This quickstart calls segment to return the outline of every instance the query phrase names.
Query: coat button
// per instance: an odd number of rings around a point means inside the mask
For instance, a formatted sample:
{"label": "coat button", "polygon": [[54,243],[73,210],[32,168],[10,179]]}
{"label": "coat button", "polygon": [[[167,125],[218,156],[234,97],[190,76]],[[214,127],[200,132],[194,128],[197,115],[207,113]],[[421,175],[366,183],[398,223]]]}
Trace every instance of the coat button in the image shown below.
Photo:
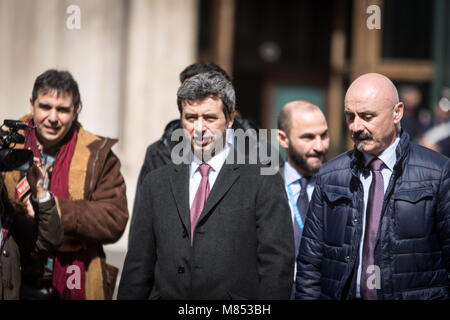
{"label": "coat button", "polygon": [[4,255],[2,256],[9,257],[9,253],[6,249],[4,250],[3,250],[2,254]]}
{"label": "coat button", "polygon": [[348,262],[349,260],[350,262],[350,256],[346,256],[345,260]]}
{"label": "coat button", "polygon": [[185,268],[181,266],[178,266],[178,273],[181,274],[185,272]]}

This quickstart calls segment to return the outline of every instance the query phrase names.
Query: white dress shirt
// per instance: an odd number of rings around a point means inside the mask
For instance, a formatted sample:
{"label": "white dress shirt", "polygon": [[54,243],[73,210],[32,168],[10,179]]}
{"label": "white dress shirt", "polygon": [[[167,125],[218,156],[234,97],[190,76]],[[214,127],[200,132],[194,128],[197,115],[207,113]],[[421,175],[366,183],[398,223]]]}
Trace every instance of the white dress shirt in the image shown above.
{"label": "white dress shirt", "polygon": [[[284,168],[284,178],[286,193],[289,198],[288,186],[290,185],[291,190],[294,198],[294,202],[296,203],[301,190],[300,182],[299,181],[303,176],[299,173],[290,165],[288,161],[285,161]],[[307,190],[308,199],[311,200],[315,182],[314,177],[312,177],[308,182],[307,186]],[[295,218],[294,209],[292,206],[291,201],[289,201],[289,205],[291,210],[291,215],[293,223],[295,222]]]}
{"label": "white dress shirt", "polygon": [[[233,138],[230,134],[231,130],[227,130],[227,134],[225,146],[220,152],[215,155],[208,161],[206,163],[211,166],[209,173],[209,182],[210,190],[212,190],[214,184],[220,171],[228,156],[233,142]],[[199,159],[192,153],[192,159],[190,167],[189,184],[189,208],[191,208],[198,188],[200,184],[201,180],[201,174],[199,170],[199,166],[204,162]]]}
{"label": "white dress shirt", "polygon": [[[362,235],[360,240],[359,257],[359,262],[357,274],[356,297],[360,299],[360,284],[362,268],[363,242],[364,242],[365,230],[366,218],[367,204],[369,195],[369,191],[372,180],[372,173],[369,169],[369,173],[366,177],[362,172],[359,178],[362,183],[364,192],[364,204],[362,220]],[[384,193],[386,192],[395,164],[397,160],[396,155],[396,149],[401,137],[398,136],[394,142],[380,155],[377,157],[384,162],[381,171],[383,178]],[[364,158],[364,164],[366,168],[375,156],[364,153],[363,152]]]}

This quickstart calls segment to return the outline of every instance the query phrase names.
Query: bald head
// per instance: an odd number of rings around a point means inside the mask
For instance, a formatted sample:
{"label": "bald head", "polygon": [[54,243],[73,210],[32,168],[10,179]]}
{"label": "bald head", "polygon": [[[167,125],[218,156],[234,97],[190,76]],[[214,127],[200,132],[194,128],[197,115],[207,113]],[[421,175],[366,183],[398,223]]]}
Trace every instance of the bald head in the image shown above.
{"label": "bald head", "polygon": [[292,119],[294,113],[302,114],[311,113],[318,113],[322,114],[323,118],[325,118],[320,108],[308,101],[302,100],[297,100],[288,103],[284,105],[279,114],[278,119],[278,129],[282,130],[288,134],[292,126]]}
{"label": "bald head", "polygon": [[397,90],[395,86],[390,79],[383,75],[376,73],[369,73],[361,76],[354,80],[348,89],[344,100],[350,99],[351,100],[357,99],[364,100],[377,100],[383,102],[387,105],[392,106],[399,102],[399,98]]}
{"label": "bald head", "polygon": [[383,75],[375,73],[368,73],[357,78],[350,86],[345,96],[345,114],[348,127],[356,146],[358,150],[377,156],[381,154],[385,149],[394,142],[400,130],[400,121],[403,115],[403,103],[399,101],[398,93],[396,88],[390,79]]}

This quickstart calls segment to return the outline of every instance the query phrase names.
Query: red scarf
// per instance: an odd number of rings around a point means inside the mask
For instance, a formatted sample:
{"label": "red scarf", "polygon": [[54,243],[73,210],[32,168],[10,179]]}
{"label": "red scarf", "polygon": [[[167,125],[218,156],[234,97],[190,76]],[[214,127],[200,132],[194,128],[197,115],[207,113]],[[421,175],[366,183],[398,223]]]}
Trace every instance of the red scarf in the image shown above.
{"label": "red scarf", "polygon": [[[53,270],[52,286],[55,294],[58,299],[69,300],[85,300],[85,267],[84,262],[76,257],[76,254],[67,254],[56,252]],[[64,139],[53,166],[50,191],[59,198],[64,199],[70,199],[69,188],[69,170],[77,139],[78,129],[77,124],[74,124]],[[41,154],[38,148],[36,134],[36,129],[25,132],[26,141],[24,147],[33,151],[35,157],[41,158]],[[33,120],[29,120],[28,125],[34,126]]]}

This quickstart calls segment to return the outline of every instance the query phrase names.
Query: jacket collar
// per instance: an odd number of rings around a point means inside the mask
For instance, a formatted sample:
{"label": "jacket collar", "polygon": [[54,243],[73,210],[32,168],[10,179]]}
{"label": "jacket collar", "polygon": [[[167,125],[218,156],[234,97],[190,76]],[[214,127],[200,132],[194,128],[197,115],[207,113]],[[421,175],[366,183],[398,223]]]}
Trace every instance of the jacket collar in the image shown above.
{"label": "jacket collar", "polygon": [[[400,141],[396,149],[396,156],[397,160],[394,166],[394,174],[398,175],[401,174],[403,161],[407,154],[409,150],[410,144],[410,139],[408,133],[402,129],[400,133]],[[353,175],[357,177],[359,176],[359,173],[365,170],[364,157],[363,153],[358,150],[354,147],[352,151],[350,151],[349,155],[351,160],[350,163],[350,168]]]}
{"label": "jacket collar", "polygon": [[[208,216],[218,203],[230,189],[235,182],[240,177],[239,169],[242,165],[236,164],[238,151],[234,148],[234,152],[230,152],[220,171],[215,184],[212,189],[197,223],[198,226],[204,218]],[[191,237],[190,230],[190,219],[189,196],[189,177],[190,165],[187,161],[178,165],[174,165],[173,172],[170,177],[171,191],[177,207],[179,216],[185,228],[186,233]]]}

